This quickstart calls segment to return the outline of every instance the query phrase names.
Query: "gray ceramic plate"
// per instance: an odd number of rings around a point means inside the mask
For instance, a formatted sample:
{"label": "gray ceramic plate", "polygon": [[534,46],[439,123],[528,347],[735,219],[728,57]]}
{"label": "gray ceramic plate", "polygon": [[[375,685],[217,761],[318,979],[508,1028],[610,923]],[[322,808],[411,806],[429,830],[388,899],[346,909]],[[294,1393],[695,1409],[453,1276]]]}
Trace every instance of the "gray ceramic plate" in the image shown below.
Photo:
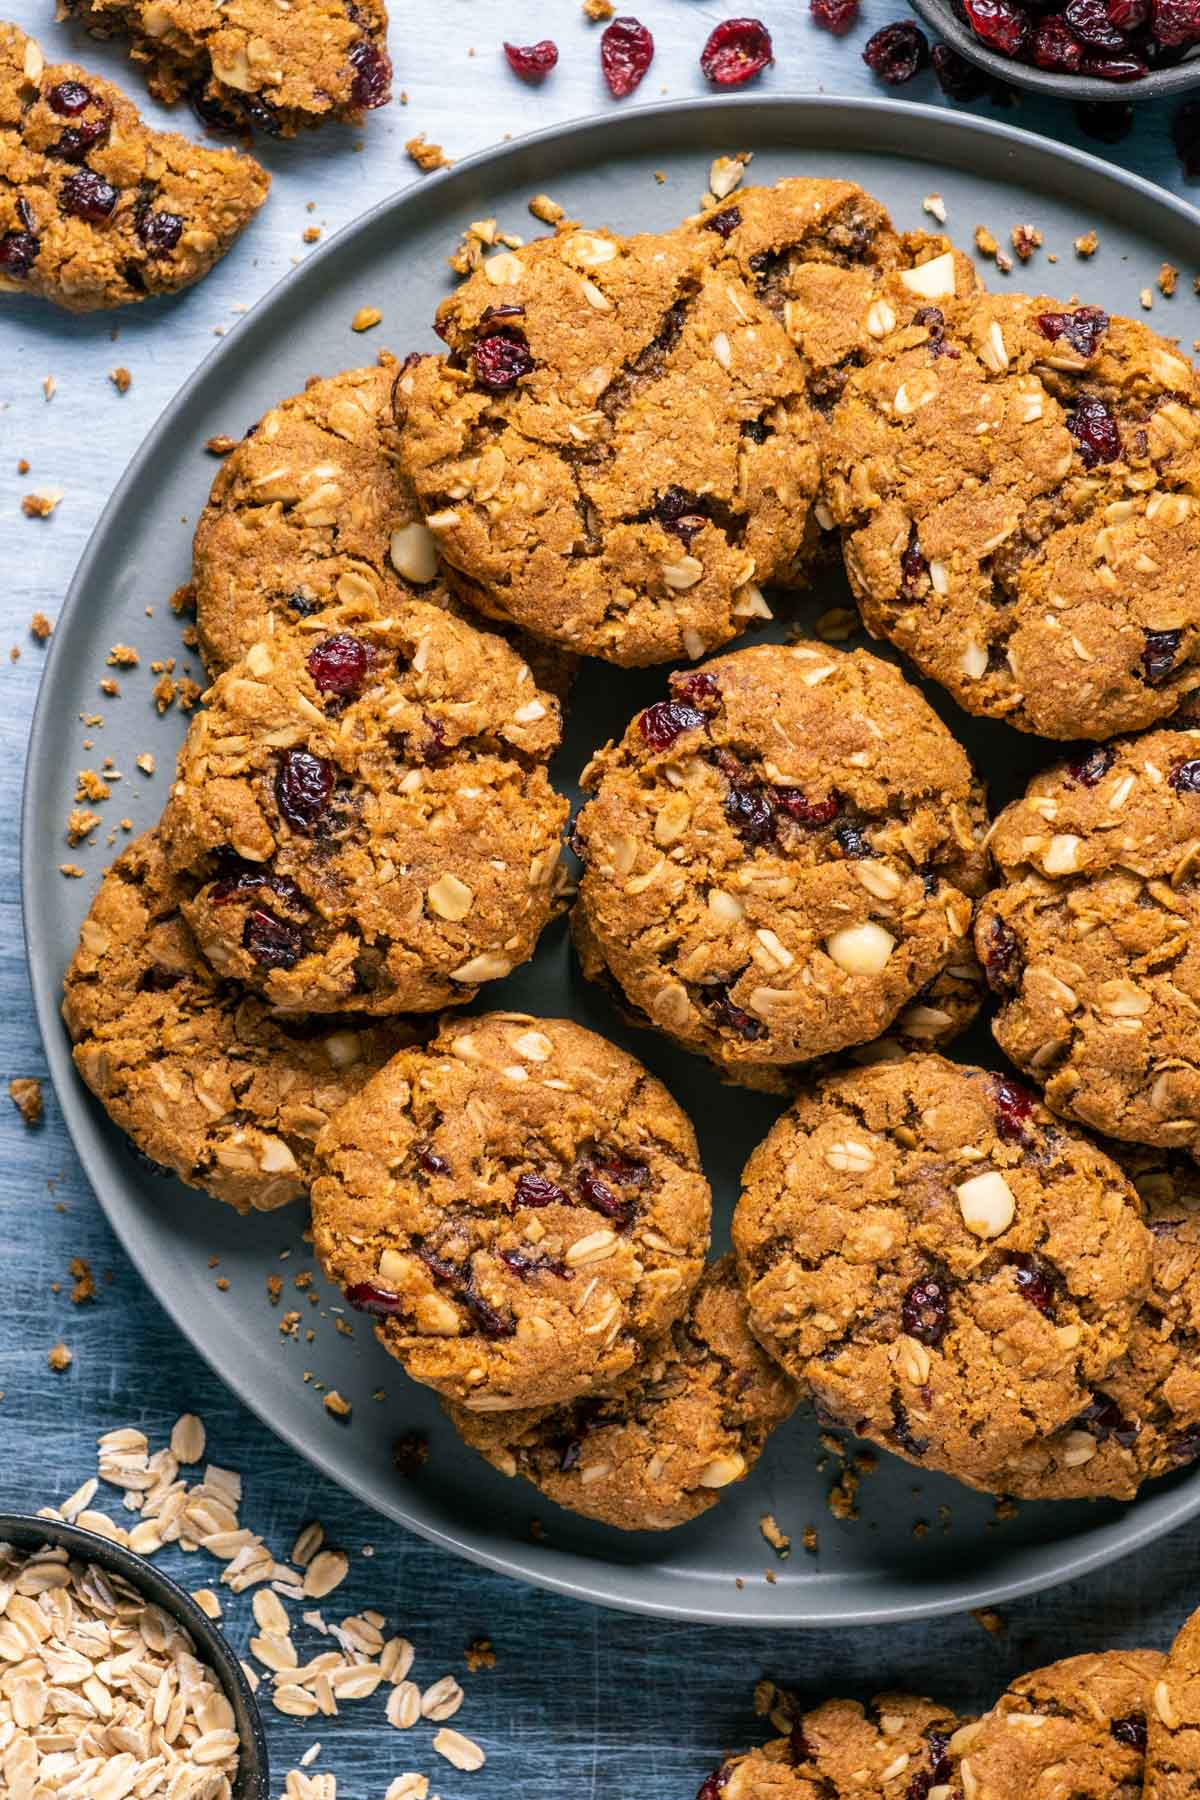
{"label": "gray ceramic plate", "polygon": [[[990,1501],[889,1459],[861,1486],[858,1521],[834,1522],[825,1505],[831,1477],[809,1416],[780,1433],[756,1474],[703,1519],[674,1534],[626,1536],[557,1512],[523,1484],[506,1482],[458,1445],[430,1393],[408,1384],[359,1319],[353,1340],[334,1330],[335,1296],[323,1294],[319,1310],[286,1286],[316,1341],[286,1342],[265,1296],[265,1275],[308,1269],[301,1210],[246,1221],[180,1185],[146,1176],[75,1078],[57,1009],[60,977],[108,852],[87,851],[87,880],[63,881],[56,872],[84,730],[74,721],[97,706],[97,680],[114,641],[136,643],[145,662],[181,650],[167,595],[188,575],[190,531],[214,471],[200,447],[212,433],[237,432],[309,377],[367,361],[381,339],[398,352],[435,344],[428,323],[448,280],[445,258],[468,221],[495,214],[508,230],[528,234],[527,197],[546,188],[576,217],[621,228],[662,228],[698,204],[714,154],[752,148],[759,181],[799,173],[853,176],[884,199],[902,226],[930,225],[921,198],[936,189],[964,246],[981,220],[1005,238],[1012,223],[1035,221],[1059,265],[1040,259],[1028,277],[1067,297],[1077,283],[1108,307],[1133,311],[1165,258],[1189,272],[1175,301],[1159,302],[1154,321],[1189,342],[1200,330],[1200,309],[1190,293],[1198,217],[1184,204],[1095,160],[981,119],[890,102],[771,98],[649,107],[556,130],[482,155],[383,204],[312,256],[239,324],[170,405],[121,480],[80,566],[55,634],[31,741],[24,819],[24,893],[29,962],[52,1075],[72,1135],[97,1194],[148,1285],[221,1376],[277,1432],[379,1511],[463,1555],[583,1598],[658,1614],[731,1623],[834,1624],[908,1618],[1004,1600],[1114,1559],[1200,1510],[1200,1472],[1174,1477],[1132,1506],[1030,1506],[998,1525]],[[624,1042],[661,1074],[698,1124],[722,1242],[742,1162],[775,1113],[772,1103],[720,1087],[699,1063],[621,1025],[605,1000],[577,977],[561,927],[549,933],[533,965],[487,995],[488,1003],[574,1017]],[[578,682],[559,776],[568,785],[593,748],[663,688],[664,671],[621,674],[593,664]],[[107,707],[101,749],[131,773],[134,754],[153,747],[159,772],[137,795],[139,825],[151,822],[163,800],[182,721],[130,698]],[[956,718],[997,798],[1004,799],[1044,753],[1034,742]],[[758,1519],[769,1510],[797,1540],[807,1521],[819,1526],[819,1553],[796,1552],[767,1583]],[[417,1481],[392,1466],[392,1440],[410,1429],[429,1431],[433,1455]],[[349,1428],[328,1416],[306,1369],[354,1402]],[[365,341],[348,330],[354,310],[368,302],[383,309],[385,325]],[[1086,268],[1074,258],[1072,238],[1095,226],[1102,248]],[[215,1253],[231,1290],[218,1293],[207,1259]],[[845,600],[838,579],[815,604]],[[987,1058],[990,1042],[982,1032],[968,1053]]]}

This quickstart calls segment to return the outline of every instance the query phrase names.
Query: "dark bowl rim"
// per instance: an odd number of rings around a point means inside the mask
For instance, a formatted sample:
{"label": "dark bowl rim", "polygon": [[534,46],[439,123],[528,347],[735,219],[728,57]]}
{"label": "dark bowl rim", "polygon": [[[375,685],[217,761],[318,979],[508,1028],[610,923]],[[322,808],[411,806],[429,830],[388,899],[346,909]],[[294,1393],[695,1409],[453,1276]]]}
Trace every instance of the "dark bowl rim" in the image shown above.
{"label": "dark bowl rim", "polygon": [[185,1627],[201,1652],[201,1659],[212,1667],[235,1713],[241,1752],[238,1778],[233,1790],[234,1800],[269,1800],[270,1791],[268,1746],[261,1714],[239,1658],[215,1621],[209,1618],[185,1589],[141,1555],[104,1536],[69,1522],[26,1513],[0,1513],[0,1543],[13,1543],[20,1549],[61,1548],[119,1575],[154,1604],[159,1605]]}
{"label": "dark bowl rim", "polygon": [[1158,99],[1200,87],[1200,54],[1165,68],[1151,70],[1144,76],[1132,82],[1116,82],[1043,70],[1001,55],[985,47],[956,13],[951,0],[909,0],[912,8],[931,29],[971,62],[1010,85],[1058,98],[1087,102],[1114,103]]}

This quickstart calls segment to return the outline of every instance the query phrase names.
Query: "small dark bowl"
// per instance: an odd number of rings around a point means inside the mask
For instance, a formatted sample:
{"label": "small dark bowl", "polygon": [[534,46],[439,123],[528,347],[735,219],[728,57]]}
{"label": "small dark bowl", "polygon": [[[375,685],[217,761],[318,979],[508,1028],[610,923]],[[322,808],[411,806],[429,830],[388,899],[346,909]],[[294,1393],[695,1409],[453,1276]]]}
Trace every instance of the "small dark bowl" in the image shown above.
{"label": "small dark bowl", "polygon": [[143,1558],[104,1537],[72,1525],[28,1515],[0,1514],[0,1541],[33,1552],[45,1546],[65,1549],[72,1558],[90,1562],[119,1577],[187,1629],[201,1660],[213,1670],[232,1708],[240,1743],[238,1776],[233,1789],[233,1800],[269,1800],[270,1790],[267,1743],[258,1709],[238,1659],[213,1621],[208,1619],[191,1597]]}
{"label": "small dark bowl", "polygon": [[1045,95],[1077,101],[1114,103],[1162,99],[1200,86],[1200,55],[1193,54],[1173,65],[1151,70],[1139,80],[1123,82],[1046,71],[995,53],[982,43],[959,15],[951,0],[911,0],[911,5],[928,27],[974,64],[1003,82]]}

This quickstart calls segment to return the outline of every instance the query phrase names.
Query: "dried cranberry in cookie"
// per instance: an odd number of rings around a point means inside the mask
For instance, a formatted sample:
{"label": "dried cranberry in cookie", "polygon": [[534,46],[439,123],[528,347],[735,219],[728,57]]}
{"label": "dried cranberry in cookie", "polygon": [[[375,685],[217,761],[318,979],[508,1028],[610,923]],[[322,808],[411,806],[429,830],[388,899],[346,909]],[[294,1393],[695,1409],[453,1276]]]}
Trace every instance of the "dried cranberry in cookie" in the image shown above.
{"label": "dried cranberry in cookie", "polygon": [[111,307],[182,289],[202,277],[223,256],[265,199],[270,179],[253,159],[225,149],[198,146],[177,135],[150,129],[120,89],[70,63],[48,67],[37,44],[12,24],[0,23],[0,292],[33,294],[76,313]]}
{"label": "dried cranberry in cookie", "polygon": [[1151,1245],[1135,1193],[1121,1169],[1087,1140],[1060,1127],[1040,1106],[1031,1106],[1019,1140],[1006,1130],[1006,1084],[995,1074],[920,1055],[822,1079],[781,1118],[747,1163],[732,1238],[756,1336],[835,1421],[914,1462],[1000,1492],[997,1471],[1024,1447],[1078,1417],[1129,1345],[1150,1270]]}
{"label": "dried cranberry in cookie", "polygon": [[1051,1109],[1117,1139],[1195,1153],[1200,1146],[1200,1076],[1195,1057],[1195,1010],[1200,997],[1200,909],[1194,873],[1200,838],[1200,784],[1193,784],[1192,770],[1200,761],[1200,731],[1163,729],[1106,745],[1104,767],[1095,781],[1081,780],[1078,762],[1054,766],[1033,779],[1024,797],[1003,811],[989,843],[1002,880],[982,904],[975,934],[981,959],[1001,1002],[992,1027],[1000,1048],[1040,1086]]}
{"label": "dried cranberry in cookie", "polygon": [[544,764],[559,742],[559,709],[508,644],[421,600],[396,603],[387,617],[357,619],[353,631],[298,630],[263,639],[214,684],[186,739],[162,828],[169,864],[195,882],[185,913],[213,967],[287,1011],[422,1012],[470,1001],[482,983],[500,978],[529,957],[554,907],[560,833],[568,807],[550,786]]}
{"label": "dried cranberry in cookie", "polygon": [[635,717],[622,741],[595,756],[582,781],[593,797],[576,819],[575,839],[584,862],[576,927],[589,973],[606,972],[645,1019],[738,1076],[803,1061],[877,1038],[946,970],[971,964],[964,942],[982,880],[983,798],[966,757],[921,696],[894,668],[864,653],[803,645],[754,647],[713,661],[696,675],[673,678],[673,699],[656,703]]}
{"label": "dried cranberry in cookie", "polygon": [[447,1023],[424,1052],[399,1056],[364,1090],[361,1104],[345,1107],[322,1139],[312,1197],[314,1240],[324,1267],[351,1301],[375,1319],[379,1339],[412,1376],[473,1411],[488,1412],[567,1402],[620,1378],[683,1315],[702,1268],[709,1235],[710,1200],[691,1125],[663,1087],[626,1053],[571,1022],[497,1013]]}

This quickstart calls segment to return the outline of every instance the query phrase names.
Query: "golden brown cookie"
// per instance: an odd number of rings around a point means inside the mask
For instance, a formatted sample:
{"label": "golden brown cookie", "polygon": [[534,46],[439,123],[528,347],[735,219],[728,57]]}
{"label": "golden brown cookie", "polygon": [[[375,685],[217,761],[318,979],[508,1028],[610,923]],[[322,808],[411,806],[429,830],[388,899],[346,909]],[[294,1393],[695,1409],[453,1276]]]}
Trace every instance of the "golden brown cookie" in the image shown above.
{"label": "golden brown cookie", "polygon": [[403,373],[395,389],[401,460],[461,591],[481,610],[565,647],[629,665],[697,656],[735,636],[754,616],[770,616],[759,589],[766,582],[795,582],[816,537],[808,515],[818,478],[803,369],[783,329],[725,254],[719,233],[688,231],[628,238],[575,228],[490,257],[439,309],[437,327],[450,349],[448,360],[423,359]]}
{"label": "golden brown cookie", "polygon": [[1197,1060],[1196,1017],[1200,994],[1200,906],[1195,867],[1200,853],[1200,730],[1160,731],[1098,747],[1040,773],[997,820],[989,844],[1002,879],[981,907],[975,933],[980,959],[1001,1004],[992,1026],[1000,1047],[1042,1087],[1051,1109],[1117,1139],[1195,1152],[1200,1146],[1200,1067]]}
{"label": "golden brown cookie", "polygon": [[985,1717],[957,1734],[953,1744],[959,1756],[958,1783],[976,1800],[1082,1800],[1141,1800],[1151,1695],[1164,1670],[1165,1658],[1156,1651],[1122,1650],[1075,1656],[1018,1678]]}
{"label": "golden brown cookie", "polygon": [[[903,1457],[989,1488],[998,1465],[1026,1444],[1077,1417],[1128,1344],[1150,1270],[1150,1242],[1135,1193],[1120,1169],[1082,1136],[1068,1133],[1008,1079],[926,1055],[825,1078],[783,1115],[748,1161],[733,1224],[733,1242],[756,1336],[833,1418]],[[1043,1282],[1055,1288],[1053,1317],[1038,1303]]]}
{"label": "golden brown cookie", "polygon": [[855,1701],[832,1699],[799,1717],[788,1738],[789,1751],[800,1773],[814,1781],[823,1800],[925,1800],[933,1790],[952,1780],[953,1758],[950,1745],[965,1721],[945,1706],[921,1696],[889,1692],[877,1695],[865,1706]]}
{"label": "golden brown cookie", "polygon": [[215,969],[256,989],[275,1007],[305,1011],[422,1012],[469,1001],[482,983],[500,978],[529,957],[552,910],[565,803],[550,787],[544,764],[559,742],[559,709],[507,644],[421,601],[409,600],[383,620],[361,620],[354,632],[294,631],[262,641],[215,683],[189,731],[161,828],[169,862],[199,884],[184,912]]}
{"label": "golden brown cookie", "polygon": [[983,296],[939,308],[936,320],[903,317],[847,383],[822,443],[824,492],[834,521],[842,527],[846,568],[869,630],[896,643],[965,707],[1048,737],[1102,738],[1164,719],[1200,681],[1200,602],[1200,511],[1191,496],[1200,468],[1200,391],[1191,362],[1142,323],[1041,298]]}
{"label": "golden brown cookie", "polygon": [[783,1737],[745,1754],[729,1758],[701,1784],[696,1800],[826,1800],[821,1788],[796,1768],[791,1758],[789,1740]]}
{"label": "golden brown cookie", "polygon": [[392,70],[386,47],[388,17],[382,0],[291,0],[283,7],[270,0],[242,0],[233,12],[216,0],[65,0],[69,10],[97,37],[128,36],[131,59],[147,67],[151,93],[168,104],[187,96],[202,121],[221,131],[260,130],[266,135],[292,137],[299,128],[339,120],[360,123],[368,111],[389,101]]}
{"label": "golden brown cookie", "polygon": [[65,977],[63,1009],[79,1073],[142,1158],[244,1212],[279,1207],[307,1192],[314,1143],[334,1112],[413,1034],[404,1020],[364,1026],[331,1019],[280,1021],[257,1000],[219,981],[201,955],[181,911],[191,887],[168,872],[155,831],[130,844],[105,877],[80,931],[80,941]]}
{"label": "golden brown cookie", "polygon": [[481,1414],[453,1404],[446,1407],[462,1438],[505,1475],[524,1477],[550,1499],[572,1511],[625,1530],[663,1530],[683,1524],[715,1505],[726,1488],[745,1477],[759,1458],[771,1432],[791,1414],[799,1397],[792,1381],[766,1357],[750,1333],[732,1257],[726,1256],[706,1270],[685,1314],[647,1350],[642,1360],[603,1395],[586,1397],[549,1410]]}
{"label": "golden brown cookie", "polygon": [[377,1336],[411,1376],[475,1411],[556,1405],[619,1378],[685,1311],[708,1246],[710,1198],[690,1124],[663,1086],[616,1046],[568,1021],[495,1013],[446,1023],[426,1052],[399,1055],[323,1135],[313,1193],[314,1242],[328,1276],[344,1288],[349,1304],[378,1317]]}
{"label": "golden brown cookie", "polygon": [[964,941],[982,880],[986,809],[967,757],[921,696],[895,669],[867,654],[801,644],[746,648],[672,680],[672,696],[639,713],[618,746],[601,750],[584,773],[583,786],[595,795],[576,820],[574,841],[585,863],[578,904],[588,965],[606,968],[632,1006],[656,1026],[737,1076],[800,1062],[878,1037],[947,966],[970,964]]}
{"label": "golden brown cookie", "polygon": [[270,177],[253,159],[230,150],[201,147],[176,134],[152,130],[119,88],[72,63],[47,66],[39,46],[13,24],[0,23],[0,292],[35,294],[75,313],[108,308],[183,289],[201,278],[229,249],[266,198]]}
{"label": "golden brown cookie", "polygon": [[1160,1677],[1153,1685],[1147,1710],[1148,1724],[1143,1800],[1195,1800],[1200,1793],[1200,1611],[1188,1617],[1173,1643]]}

